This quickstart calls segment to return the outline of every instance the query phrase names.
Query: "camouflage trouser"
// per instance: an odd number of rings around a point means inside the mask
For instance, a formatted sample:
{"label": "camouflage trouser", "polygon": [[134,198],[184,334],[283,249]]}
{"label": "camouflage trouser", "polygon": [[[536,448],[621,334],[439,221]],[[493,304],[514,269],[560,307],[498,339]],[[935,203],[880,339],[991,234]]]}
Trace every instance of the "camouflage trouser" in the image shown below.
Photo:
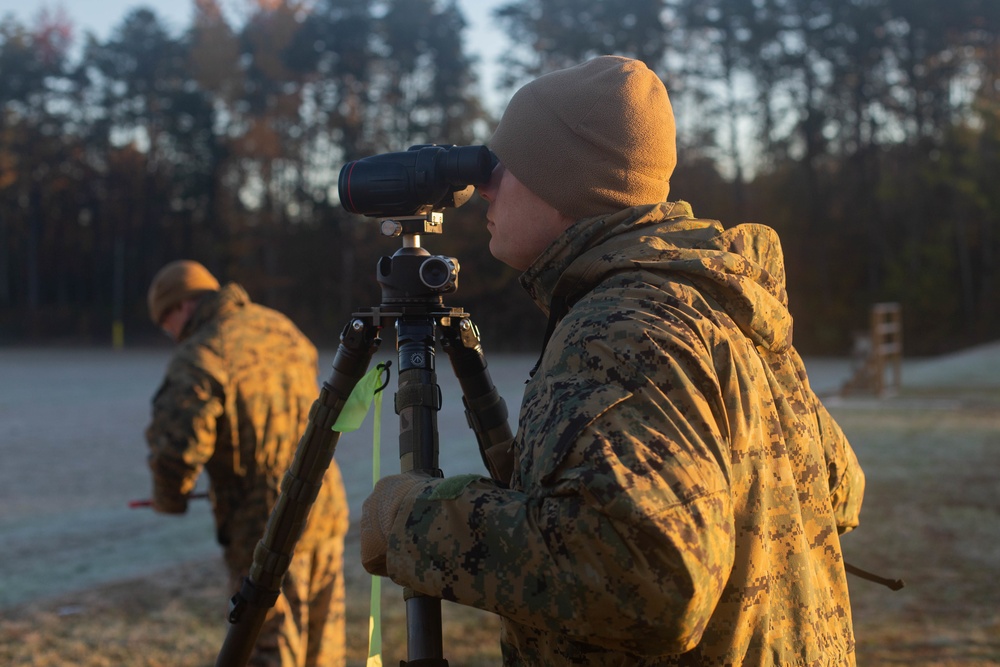
{"label": "camouflage trouser", "polygon": [[[315,549],[295,553],[283,582],[283,592],[267,615],[249,662],[249,667],[343,667],[346,661],[345,648],[346,637],[343,568],[343,538],[323,542]],[[245,573],[230,572],[232,590],[238,591]]]}

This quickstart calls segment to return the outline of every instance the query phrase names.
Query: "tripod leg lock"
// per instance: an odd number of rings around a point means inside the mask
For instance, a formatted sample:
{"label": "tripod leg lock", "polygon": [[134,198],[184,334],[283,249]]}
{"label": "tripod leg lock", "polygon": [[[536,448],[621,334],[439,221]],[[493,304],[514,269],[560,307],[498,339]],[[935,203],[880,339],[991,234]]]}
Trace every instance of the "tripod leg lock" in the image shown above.
{"label": "tripod leg lock", "polygon": [[506,404],[495,387],[491,392],[483,396],[472,398],[462,396],[466,409],[465,413],[470,428],[477,432],[483,432],[491,430],[499,426],[507,426],[508,412]]}
{"label": "tripod leg lock", "polygon": [[405,407],[426,407],[433,410],[440,410],[443,404],[443,400],[440,386],[436,385],[416,384],[411,384],[399,388],[395,396],[395,410],[397,414]]}
{"label": "tripod leg lock", "polygon": [[241,589],[230,599],[230,608],[228,619],[231,624],[238,623],[244,612],[250,606],[269,608],[273,606],[280,594],[280,590],[275,591],[256,586],[249,577],[243,577]]}
{"label": "tripod leg lock", "polygon": [[511,448],[513,440],[507,421],[508,413],[506,404],[495,388],[487,394],[474,398],[463,397],[467,421],[476,435],[483,461],[494,480],[506,487],[509,483],[512,475],[514,458]]}
{"label": "tripod leg lock", "polygon": [[322,480],[318,484],[294,474],[289,469],[283,477],[281,485],[281,492],[286,495],[289,500],[294,502],[311,506],[317,498],[322,487]]}

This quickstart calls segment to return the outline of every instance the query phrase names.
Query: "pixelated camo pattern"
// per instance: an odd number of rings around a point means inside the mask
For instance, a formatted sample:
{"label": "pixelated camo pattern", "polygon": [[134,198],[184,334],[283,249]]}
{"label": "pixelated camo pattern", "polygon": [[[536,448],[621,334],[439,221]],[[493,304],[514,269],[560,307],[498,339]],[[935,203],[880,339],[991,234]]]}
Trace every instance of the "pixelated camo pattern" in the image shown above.
{"label": "pixelated camo pattern", "polygon": [[[264,534],[268,517],[280,491],[280,482],[293,457],[308,420],[308,412],[319,393],[317,352],[311,342],[282,314],[251,302],[242,287],[231,283],[199,304],[169,365],[166,376],[153,401],[153,419],[146,432],[155,494],[159,506],[178,512],[186,508],[185,496],[191,491],[203,469],[209,474],[218,537],[231,572],[248,572],[254,547]],[[331,463],[296,550],[307,550],[323,540],[342,539],[347,529],[348,514],[344,487],[336,462]]]}
{"label": "pixelated camo pattern", "polygon": [[842,432],[809,387],[804,367],[792,344],[780,247],[774,231],[756,224],[724,230],[717,222],[693,219],[688,204],[678,202],[626,210],[614,216],[582,221],[538,259],[522,280],[544,311],[559,301],[573,304],[550,338],[539,369],[526,388],[515,444],[517,463],[509,491],[479,477],[458,485],[434,481],[410,495],[392,529],[387,568],[394,581],[419,591],[496,612],[503,616],[502,648],[506,665],[854,665],[854,637],[839,535],[857,525],[864,485],[862,470]]}

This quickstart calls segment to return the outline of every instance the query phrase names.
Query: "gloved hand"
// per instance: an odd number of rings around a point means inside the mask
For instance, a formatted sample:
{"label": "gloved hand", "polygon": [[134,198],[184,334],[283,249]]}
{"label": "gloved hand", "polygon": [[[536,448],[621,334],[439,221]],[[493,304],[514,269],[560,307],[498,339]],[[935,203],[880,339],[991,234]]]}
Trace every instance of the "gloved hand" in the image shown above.
{"label": "gloved hand", "polygon": [[387,576],[386,555],[388,546],[387,539],[397,514],[404,499],[413,488],[434,479],[425,473],[419,472],[408,472],[384,477],[377,482],[372,492],[364,502],[360,521],[361,561],[366,570],[373,575]]}
{"label": "gloved hand", "polygon": [[186,493],[182,493],[177,489],[175,485],[159,479],[154,479],[153,490],[153,494],[151,500],[151,505],[156,512],[167,514],[185,514],[188,508],[188,497]]}

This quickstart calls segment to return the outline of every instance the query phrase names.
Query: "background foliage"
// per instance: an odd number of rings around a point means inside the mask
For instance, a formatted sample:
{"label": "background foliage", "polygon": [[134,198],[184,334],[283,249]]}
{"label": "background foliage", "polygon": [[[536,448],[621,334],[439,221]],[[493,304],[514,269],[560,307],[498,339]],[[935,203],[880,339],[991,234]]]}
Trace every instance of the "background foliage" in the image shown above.
{"label": "background foliage", "polygon": [[[161,264],[179,257],[198,258],[222,278],[242,282],[255,299],[288,313],[320,345],[333,343],[352,310],[378,304],[375,261],[396,249],[371,220],[347,214],[338,206],[336,184],[340,165],[351,159],[421,143],[481,144],[496,122],[483,104],[463,17],[454,0],[258,0],[235,25],[213,0],[197,0],[193,22],[180,34],[170,34],[154,12],[140,7],[126,14],[106,41],[85,34],[82,44],[64,13],[42,10],[30,26],[9,18],[0,22],[0,344],[41,341],[106,344],[115,321],[123,322],[128,342],[156,335],[146,316],[145,290]],[[697,214],[732,224],[751,219],[774,226],[783,238],[797,346],[807,353],[845,354],[874,301],[903,303],[909,353],[940,352],[999,337],[1000,191],[993,180],[1000,164],[1000,2],[982,0],[522,0],[500,5],[495,17],[513,45],[502,57],[504,95],[538,74],[607,52],[641,58],[665,79],[678,118],[680,163],[672,183],[672,197],[691,201]],[[490,257],[480,201],[446,212],[445,235],[424,242],[432,252],[458,257],[463,267],[456,303],[471,311],[491,349],[532,349],[542,318],[513,282],[517,275]]]}

